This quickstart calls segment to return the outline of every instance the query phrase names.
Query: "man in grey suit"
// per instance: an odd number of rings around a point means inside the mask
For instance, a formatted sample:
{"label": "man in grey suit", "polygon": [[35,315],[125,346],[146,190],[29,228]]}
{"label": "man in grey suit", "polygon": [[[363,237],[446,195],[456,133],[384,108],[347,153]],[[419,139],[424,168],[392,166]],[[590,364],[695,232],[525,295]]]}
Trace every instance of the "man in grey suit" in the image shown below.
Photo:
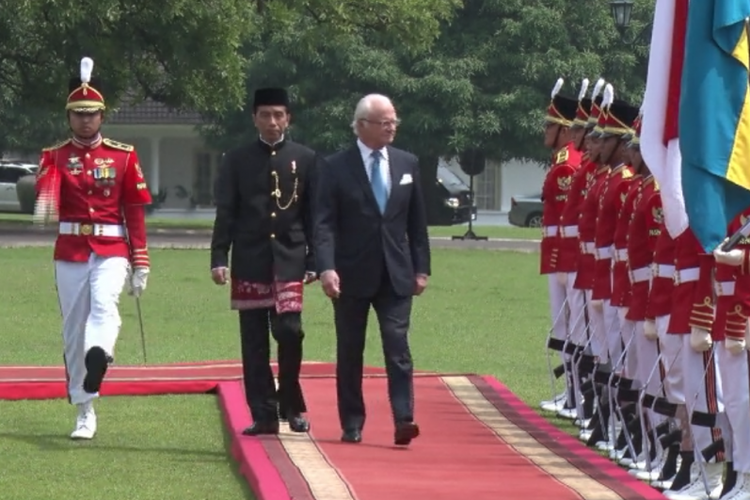
{"label": "man in grey suit", "polygon": [[365,335],[370,307],[374,308],[379,322],[388,379],[388,390],[395,426],[395,444],[407,445],[420,434],[414,419],[413,366],[407,337],[409,328],[413,295],[420,295],[425,290],[430,272],[430,253],[425,210],[420,181],[418,160],[414,155],[390,146],[399,123],[394,106],[386,96],[373,94],[363,98],[357,105],[352,126],[358,138],[356,144],[327,158],[320,175],[315,217],[314,242],[317,266],[324,292],[333,302],[337,343],[337,392],[340,423],[343,429],[342,442],[360,443],[365,419],[365,406],[362,392],[363,362]]}

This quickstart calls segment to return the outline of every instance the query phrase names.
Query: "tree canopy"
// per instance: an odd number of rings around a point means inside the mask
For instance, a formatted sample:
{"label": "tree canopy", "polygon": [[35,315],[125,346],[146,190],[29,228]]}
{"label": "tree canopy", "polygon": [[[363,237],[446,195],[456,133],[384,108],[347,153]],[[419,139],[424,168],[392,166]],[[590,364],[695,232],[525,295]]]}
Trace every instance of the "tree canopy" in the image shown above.
{"label": "tree canopy", "polygon": [[207,3],[188,0],[18,0],[2,0],[0,11],[0,151],[51,140],[64,130],[63,106],[69,77],[76,75],[81,57],[92,56],[110,107],[127,92],[136,97],[148,97],[174,108],[191,110],[218,116],[242,106],[245,100],[249,57],[244,47],[262,44],[268,32],[283,34],[296,33],[296,55],[312,54],[320,41],[340,39],[352,32],[365,30],[376,31],[393,40],[399,39],[416,49],[427,47],[436,35],[440,20],[449,15],[456,4],[454,0],[411,0],[407,2],[392,2],[384,0],[363,0],[343,2],[336,0],[213,0]]}

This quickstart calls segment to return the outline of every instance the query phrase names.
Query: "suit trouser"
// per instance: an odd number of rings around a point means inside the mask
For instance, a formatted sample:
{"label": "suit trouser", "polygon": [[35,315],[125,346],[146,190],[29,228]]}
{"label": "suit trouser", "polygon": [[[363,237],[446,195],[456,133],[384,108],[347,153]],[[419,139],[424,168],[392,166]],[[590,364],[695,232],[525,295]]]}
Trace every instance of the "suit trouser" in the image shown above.
{"label": "suit trouser", "polygon": [[[301,314],[289,312],[277,314],[274,307],[239,311],[244,384],[247,402],[254,421],[268,422],[277,420],[279,415],[286,417],[288,413],[300,414],[307,411],[299,379],[303,352],[302,348],[304,335],[301,324]],[[270,363],[270,350],[269,327],[272,335],[277,343],[278,378],[279,383],[277,392]]]}
{"label": "suit trouser", "polygon": [[343,294],[333,302],[337,344],[337,356],[336,377],[339,418],[343,429],[361,429],[365,424],[366,413],[362,386],[366,332],[370,306],[374,308],[379,323],[388,384],[388,394],[395,423],[413,421],[414,405],[413,382],[413,365],[408,340],[408,335],[413,296],[398,296],[393,289],[387,270],[384,269],[381,285],[375,295],[368,298],[350,296]]}
{"label": "suit trouser", "polygon": [[748,369],[750,357],[750,352],[744,351],[740,354],[736,355],[729,352],[724,348],[724,342],[717,342],[715,356],[716,354],[719,369],[723,383],[722,388],[725,410],[728,422],[729,436],[724,436],[727,455],[733,462],[733,468],[739,473],[750,473],[750,374]]}
{"label": "suit trouser", "polygon": [[129,261],[122,257],[101,257],[91,253],[88,262],[55,261],[55,279],[63,322],[64,360],[65,364],[69,399],[72,404],[81,404],[93,400],[99,394],[88,394],[83,389],[83,382],[86,374],[85,355],[91,347],[101,347],[109,357],[113,357],[115,345],[121,326],[121,319],[118,308],[119,300],[128,272]]}
{"label": "suit trouser", "polygon": [[[721,438],[721,428],[726,416],[720,416],[724,411],[721,380],[716,356],[711,354],[711,350],[703,352],[695,352],[690,346],[690,335],[677,335],[683,341],[682,355],[686,411],[688,416],[692,415],[693,411],[716,414],[717,427],[712,428],[694,425],[690,425],[695,444],[699,448],[694,450],[696,454],[717,440]],[[711,349],[717,349],[716,344]]]}

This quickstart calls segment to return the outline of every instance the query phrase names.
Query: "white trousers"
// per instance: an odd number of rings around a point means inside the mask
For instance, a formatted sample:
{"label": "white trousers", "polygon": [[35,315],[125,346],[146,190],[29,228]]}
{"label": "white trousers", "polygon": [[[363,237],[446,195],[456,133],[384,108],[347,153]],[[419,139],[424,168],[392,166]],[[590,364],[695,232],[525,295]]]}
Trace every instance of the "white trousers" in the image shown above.
{"label": "white trousers", "polygon": [[748,369],[750,357],[750,353],[746,351],[738,355],[731,354],[724,347],[723,342],[717,342],[715,353],[723,383],[722,388],[725,410],[728,423],[728,435],[724,436],[725,444],[731,444],[731,456],[727,446],[727,454],[734,462],[733,467],[737,472],[746,474],[750,473],[750,385],[749,381],[750,374]]}
{"label": "white trousers", "polygon": [[638,356],[635,333],[635,322],[625,318],[628,311],[628,307],[616,307],[622,340],[623,347],[626,349],[624,362],[622,365],[624,377],[635,379],[637,372]]}
{"label": "white trousers", "polygon": [[570,314],[569,323],[570,341],[581,347],[586,344],[588,338],[587,331],[586,296],[583,290],[577,289],[573,287],[578,273],[567,273],[566,295],[568,302],[568,307]]}
{"label": "white trousers", "polygon": [[609,360],[606,332],[607,332],[607,326],[605,326],[605,319],[603,309],[598,309],[592,306],[592,290],[585,290],[588,313],[589,315],[589,330],[591,337],[591,354],[599,358],[600,362],[605,363]]}
{"label": "white trousers", "polygon": [[724,417],[720,416],[724,411],[721,380],[716,355],[712,356],[710,350],[702,353],[696,352],[690,347],[690,335],[677,335],[683,342],[682,355],[685,403],[688,416],[692,415],[693,411],[715,413],[717,414],[717,427],[713,428],[691,425],[691,429],[697,449],[693,450],[697,453],[721,437],[721,429]]}
{"label": "white trousers", "polygon": [[124,286],[128,271],[129,264],[127,259],[120,257],[100,257],[92,254],[88,262],[83,263],[60,261],[55,261],[55,276],[58,295],[63,321],[63,335],[65,366],[68,379],[68,394],[72,404],[86,403],[98,396],[83,391],[83,381],[86,375],[85,354],[92,347],[99,346],[110,356],[114,356],[114,349],[121,325],[121,320],[118,308],[119,298]]}
{"label": "white trousers", "polygon": [[623,367],[621,357],[623,350],[621,328],[617,308],[613,306],[608,298],[603,301],[603,318],[606,335],[606,339],[609,358],[614,369],[620,369]]}
{"label": "white trousers", "polygon": [[664,392],[668,401],[675,404],[685,404],[685,395],[682,358],[683,354],[683,336],[667,334],[667,331],[670,319],[670,315],[666,315],[655,318],[655,322],[662,355],[663,373],[664,380],[663,385]]}
{"label": "white trousers", "polygon": [[549,296],[550,312],[552,320],[552,337],[561,340],[566,340],[568,333],[568,318],[570,314],[566,301],[567,290],[565,285],[560,284],[557,280],[555,273],[547,275],[548,279]]}

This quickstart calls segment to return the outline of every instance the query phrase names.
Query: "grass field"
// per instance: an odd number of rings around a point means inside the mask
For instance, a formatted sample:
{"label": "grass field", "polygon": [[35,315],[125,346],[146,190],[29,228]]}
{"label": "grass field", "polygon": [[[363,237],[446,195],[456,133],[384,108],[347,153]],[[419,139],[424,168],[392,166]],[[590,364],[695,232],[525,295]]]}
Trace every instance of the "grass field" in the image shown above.
{"label": "grass field", "polygon": [[[501,239],[541,239],[541,230],[537,228],[524,228],[512,226],[475,226],[474,231],[478,235]],[[207,230],[212,228],[213,220],[201,218],[167,218],[149,217],[148,224],[150,228],[159,229],[168,229]],[[436,226],[429,229],[431,237],[447,237],[463,235],[467,229],[467,225],[457,225],[455,226]],[[0,213],[0,224],[6,224],[31,225],[31,216],[22,214]]]}
{"label": "grass field", "polygon": [[[137,500],[226,500],[251,498],[228,454],[220,413],[212,396],[171,396],[163,397],[117,397],[101,399],[97,407],[100,417],[100,435],[91,443],[70,443],[67,438],[75,411],[64,401],[26,402],[0,402],[2,456],[0,470],[0,498],[32,500],[58,498],[73,500],[95,497]],[[424,370],[474,372],[495,375],[533,408],[549,395],[543,340],[550,322],[545,281],[537,274],[538,255],[498,251],[434,250],[433,274],[426,294],[415,301],[411,341],[417,368]],[[142,300],[150,363],[238,358],[239,348],[236,313],[228,311],[228,289],[212,285],[207,272],[207,252],[191,250],[152,251],[153,269],[148,289]],[[0,364],[61,365],[60,325],[50,249],[0,249],[0,261],[5,265],[0,288],[2,315]],[[335,348],[331,308],[317,285],[311,285],[305,298],[305,356],[307,360],[334,361]],[[119,365],[142,362],[134,301],[124,295],[122,305],[123,327],[116,354]],[[368,364],[382,366],[382,354],[373,316],[366,354]]]}

